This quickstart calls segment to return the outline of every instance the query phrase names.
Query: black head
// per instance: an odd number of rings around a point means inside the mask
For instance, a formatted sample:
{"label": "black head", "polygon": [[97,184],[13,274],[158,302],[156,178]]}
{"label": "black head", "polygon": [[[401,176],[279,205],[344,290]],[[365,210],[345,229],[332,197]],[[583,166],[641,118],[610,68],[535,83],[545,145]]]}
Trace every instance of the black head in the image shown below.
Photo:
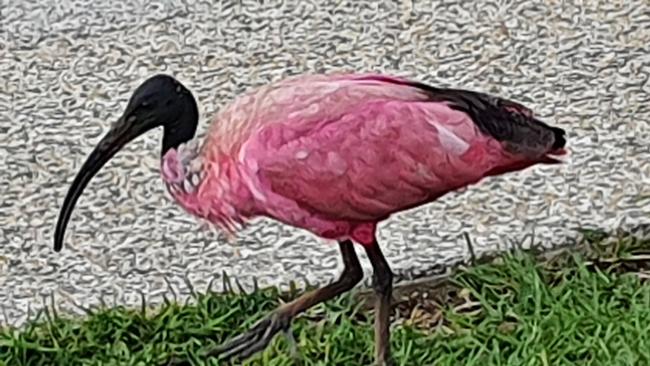
{"label": "black head", "polygon": [[138,87],[132,95],[124,112],[90,154],[72,183],[61,209],[55,232],[54,245],[55,251],[61,251],[65,229],[75,204],[83,190],[96,173],[123,147],[129,142],[148,131],[161,125],[164,129],[162,153],[194,138],[198,122],[198,110],[196,101],[191,92],[173,77],[161,74],[149,78]]}
{"label": "black head", "polygon": [[170,76],[161,74],[149,78],[136,89],[131,98],[122,117],[126,122],[126,127],[132,129],[134,134],[139,135],[153,128],[160,126],[164,126],[163,153],[193,138],[198,124],[198,110],[195,98],[190,91],[177,80]]}

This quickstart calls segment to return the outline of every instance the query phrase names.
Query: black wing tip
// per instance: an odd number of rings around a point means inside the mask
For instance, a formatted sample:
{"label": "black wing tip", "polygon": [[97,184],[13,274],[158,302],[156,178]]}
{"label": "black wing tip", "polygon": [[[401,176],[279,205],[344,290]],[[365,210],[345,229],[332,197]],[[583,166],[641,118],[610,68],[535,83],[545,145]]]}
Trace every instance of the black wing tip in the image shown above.
{"label": "black wing tip", "polygon": [[[512,139],[516,134],[525,133],[533,124],[551,131],[553,137],[552,150],[558,150],[565,148],[566,143],[565,130],[560,128],[551,126],[534,118],[530,109],[522,104],[511,100],[478,91],[450,88],[437,88],[427,84],[418,82],[407,83],[424,91],[434,100],[445,100],[452,103],[451,107],[469,114],[482,132],[501,141]],[[516,118],[521,120],[517,123],[503,123]]]}
{"label": "black wing tip", "polygon": [[565,138],[566,133],[563,129],[556,127],[551,127],[552,130],[554,135],[554,142],[552,146],[553,150],[561,149],[565,148],[566,142],[566,136]]}

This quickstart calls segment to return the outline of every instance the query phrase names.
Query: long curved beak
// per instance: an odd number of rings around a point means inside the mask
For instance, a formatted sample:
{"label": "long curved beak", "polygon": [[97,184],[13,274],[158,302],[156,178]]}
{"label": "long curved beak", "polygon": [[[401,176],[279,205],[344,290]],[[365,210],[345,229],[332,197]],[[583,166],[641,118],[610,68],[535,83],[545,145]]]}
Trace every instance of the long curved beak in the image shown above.
{"label": "long curved beak", "polygon": [[102,139],[87,158],[74,180],[65,198],[65,200],[61,209],[55,231],[54,242],[54,249],[57,253],[62,249],[63,241],[66,227],[73,210],[76,202],[89,182],[110,159],[123,147],[129,142],[145,132],[141,128],[137,128],[138,124],[127,120],[124,114]]}

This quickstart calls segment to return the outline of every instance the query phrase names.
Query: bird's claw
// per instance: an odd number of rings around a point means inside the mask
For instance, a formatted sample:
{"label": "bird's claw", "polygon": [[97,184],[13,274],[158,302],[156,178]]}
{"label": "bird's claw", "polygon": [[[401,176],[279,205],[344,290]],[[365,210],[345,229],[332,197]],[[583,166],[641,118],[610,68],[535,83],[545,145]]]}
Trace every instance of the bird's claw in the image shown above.
{"label": "bird's claw", "polygon": [[298,345],[290,327],[284,330],[284,334],[288,343],[290,355],[293,360],[297,362],[299,360],[300,356],[298,350]]}
{"label": "bird's claw", "polygon": [[278,332],[282,331],[286,332],[289,331],[292,318],[291,316],[280,311],[274,313],[258,322],[248,331],[228,341],[224,344],[215,348],[207,353],[207,356],[219,357],[219,359],[224,361],[236,358],[244,359],[264,349],[271,341]]}

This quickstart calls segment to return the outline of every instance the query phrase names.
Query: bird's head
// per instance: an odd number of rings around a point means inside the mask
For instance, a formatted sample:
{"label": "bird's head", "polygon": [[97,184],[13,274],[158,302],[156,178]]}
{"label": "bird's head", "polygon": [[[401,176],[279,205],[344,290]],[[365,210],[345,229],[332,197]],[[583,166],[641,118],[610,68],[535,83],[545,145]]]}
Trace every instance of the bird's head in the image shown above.
{"label": "bird's head", "polygon": [[198,122],[198,110],[195,98],[189,90],[173,77],[161,74],[152,77],[143,82],[135,91],[131,97],[123,113],[97,145],[87,158],[74,180],[65,198],[55,230],[54,247],[55,251],[61,251],[65,230],[75,204],[83,190],[92,178],[116,153],[128,143],[151,129],[158,127],[164,127],[162,150],[163,154],[168,150],[194,138]]}

